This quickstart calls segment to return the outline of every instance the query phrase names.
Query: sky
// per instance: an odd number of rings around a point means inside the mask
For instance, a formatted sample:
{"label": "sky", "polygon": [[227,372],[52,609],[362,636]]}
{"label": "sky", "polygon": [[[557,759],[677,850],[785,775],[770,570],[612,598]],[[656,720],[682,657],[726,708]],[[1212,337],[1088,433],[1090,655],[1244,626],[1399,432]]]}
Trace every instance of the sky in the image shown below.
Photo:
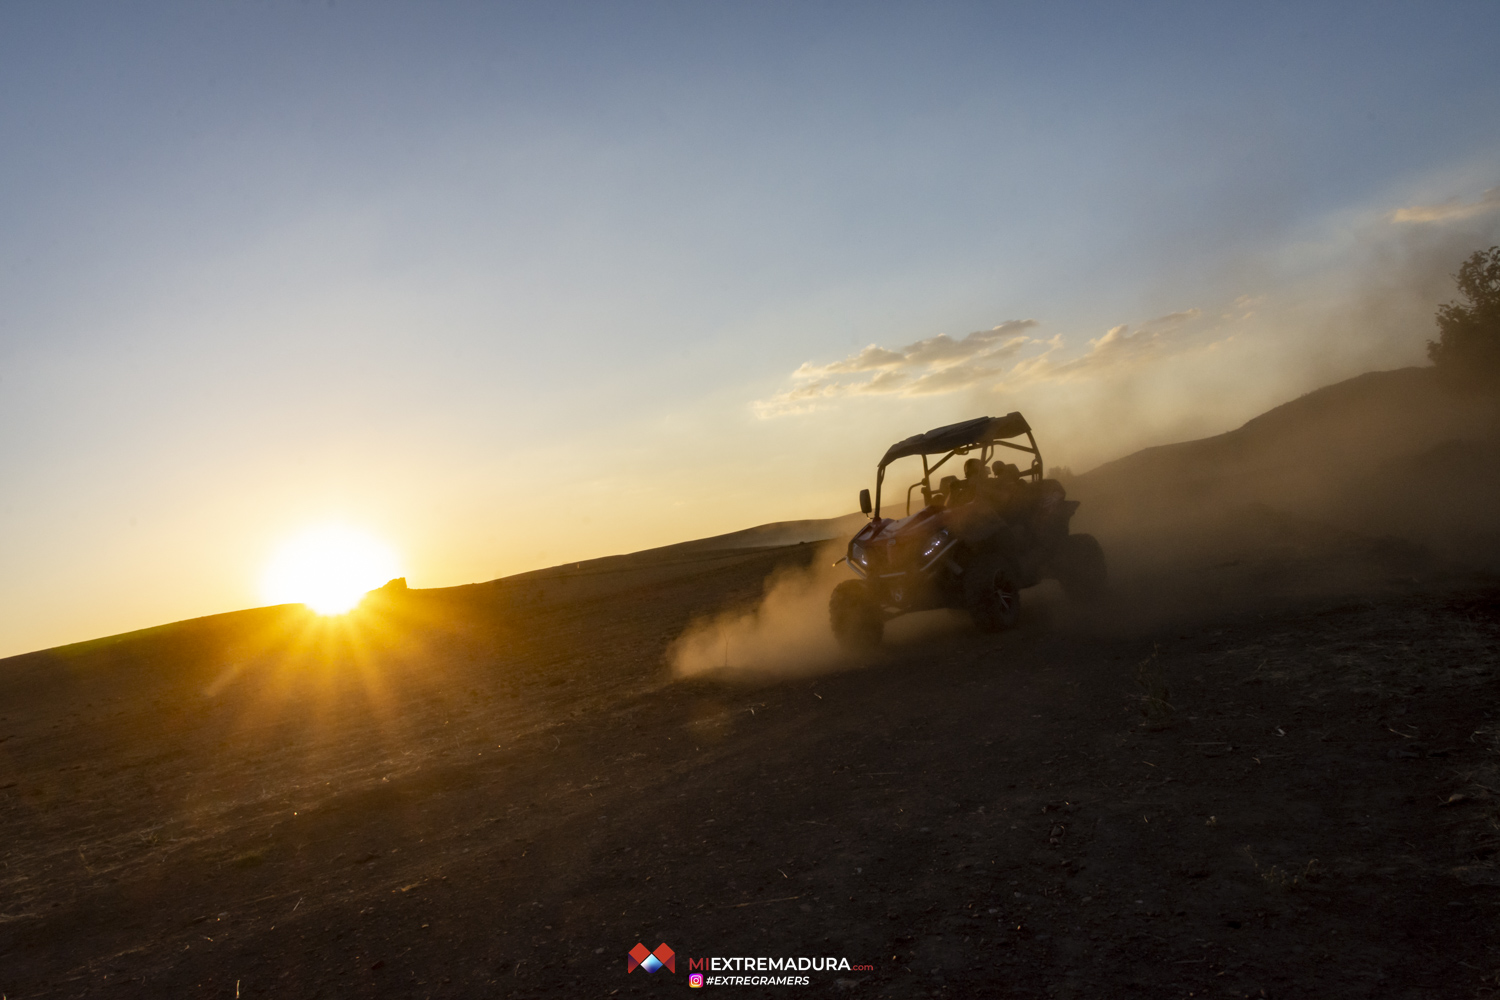
{"label": "sky", "polygon": [[986,413],[1025,412],[1049,463],[1080,471],[1144,446],[1218,433],[1315,387],[1367,370],[1419,364],[1461,258],[1500,239],[1500,5],[1403,4],[337,3],[5,3],[0,19],[0,656],[265,602],[261,583],[279,545],[316,525],[348,525],[386,544],[413,587],[448,586],[780,520],[849,513],[885,445],[919,430]]}

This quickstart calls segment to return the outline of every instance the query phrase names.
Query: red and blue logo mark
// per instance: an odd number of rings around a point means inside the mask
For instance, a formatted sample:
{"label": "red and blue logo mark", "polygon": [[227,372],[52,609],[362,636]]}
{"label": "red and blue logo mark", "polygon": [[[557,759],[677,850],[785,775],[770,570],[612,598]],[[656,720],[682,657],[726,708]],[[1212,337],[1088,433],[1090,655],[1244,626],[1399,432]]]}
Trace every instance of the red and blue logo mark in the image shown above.
{"label": "red and blue logo mark", "polygon": [[666,943],[662,943],[653,951],[648,950],[643,943],[639,943],[628,952],[627,973],[634,972],[638,967],[648,973],[654,973],[664,967],[675,974],[675,953]]}

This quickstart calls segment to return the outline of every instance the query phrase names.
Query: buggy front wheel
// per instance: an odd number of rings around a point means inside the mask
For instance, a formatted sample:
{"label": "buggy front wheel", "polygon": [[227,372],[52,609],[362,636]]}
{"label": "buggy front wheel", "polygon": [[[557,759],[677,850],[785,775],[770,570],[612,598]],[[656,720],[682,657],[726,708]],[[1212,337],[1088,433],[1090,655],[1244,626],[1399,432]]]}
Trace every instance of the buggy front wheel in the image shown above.
{"label": "buggy front wheel", "polygon": [[999,632],[1013,627],[1017,621],[1020,603],[1020,589],[1017,583],[1018,574],[1010,560],[996,554],[982,554],[973,560],[963,574],[965,604],[976,626],[984,632]]}
{"label": "buggy front wheel", "polygon": [[832,630],[841,647],[847,652],[856,653],[868,651],[878,646],[883,638],[884,613],[866,584],[859,580],[845,580],[834,589],[829,602],[829,614]]}
{"label": "buggy front wheel", "polygon": [[1103,550],[1096,538],[1089,534],[1070,534],[1063,539],[1060,547],[1057,577],[1069,599],[1084,604],[1096,603],[1104,597],[1107,583],[1107,567]]}

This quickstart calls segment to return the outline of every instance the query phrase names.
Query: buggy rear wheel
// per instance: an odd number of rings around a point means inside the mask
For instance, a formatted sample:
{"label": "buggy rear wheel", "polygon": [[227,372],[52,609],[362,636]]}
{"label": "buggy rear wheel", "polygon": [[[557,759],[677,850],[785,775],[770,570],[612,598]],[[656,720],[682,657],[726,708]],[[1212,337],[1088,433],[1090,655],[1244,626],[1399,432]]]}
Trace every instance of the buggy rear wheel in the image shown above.
{"label": "buggy rear wheel", "polygon": [[1011,562],[1000,555],[987,553],[978,556],[965,570],[963,576],[965,604],[976,626],[986,632],[998,632],[1014,627],[1018,618],[1020,602],[1019,576]]}
{"label": "buggy rear wheel", "polygon": [[1089,534],[1072,534],[1065,537],[1060,544],[1057,577],[1068,597],[1077,603],[1096,603],[1104,597],[1107,581],[1107,567],[1102,547],[1095,537]]}
{"label": "buggy rear wheel", "polygon": [[832,630],[841,647],[847,652],[856,653],[871,650],[879,645],[883,636],[884,614],[865,583],[859,580],[845,580],[834,589],[829,602],[829,614]]}

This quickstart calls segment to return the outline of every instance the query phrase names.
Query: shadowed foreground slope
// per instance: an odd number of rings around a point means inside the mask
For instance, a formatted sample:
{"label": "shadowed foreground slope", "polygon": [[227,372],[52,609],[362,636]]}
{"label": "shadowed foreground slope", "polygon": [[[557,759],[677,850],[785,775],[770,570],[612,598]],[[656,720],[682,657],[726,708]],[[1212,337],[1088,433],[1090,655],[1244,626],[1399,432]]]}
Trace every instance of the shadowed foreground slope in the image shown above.
{"label": "shadowed foreground slope", "polygon": [[[293,609],[266,609],[225,630],[222,621],[4,663],[0,747],[4,848],[0,986],[8,996],[598,996],[680,989],[688,971],[624,974],[626,950],[667,941],[679,955],[840,955],[868,968],[814,976],[824,992],[896,996],[1231,995],[1235,996],[1473,995],[1494,969],[1496,726],[1491,718],[1499,591],[1481,579],[1418,577],[1364,548],[1285,548],[1226,567],[1196,564],[1126,591],[1101,618],[1082,619],[1047,588],[1030,593],[1022,628],[996,639],[936,621],[923,638],[823,677],[779,682],[712,676],[674,683],[663,664],[667,646],[694,615],[753,602],[772,567],[809,558],[809,546],[750,554],[605,598],[551,603],[496,588],[381,595],[364,610],[361,642]],[[1315,578],[1337,582],[1337,592],[1306,593]]]}

